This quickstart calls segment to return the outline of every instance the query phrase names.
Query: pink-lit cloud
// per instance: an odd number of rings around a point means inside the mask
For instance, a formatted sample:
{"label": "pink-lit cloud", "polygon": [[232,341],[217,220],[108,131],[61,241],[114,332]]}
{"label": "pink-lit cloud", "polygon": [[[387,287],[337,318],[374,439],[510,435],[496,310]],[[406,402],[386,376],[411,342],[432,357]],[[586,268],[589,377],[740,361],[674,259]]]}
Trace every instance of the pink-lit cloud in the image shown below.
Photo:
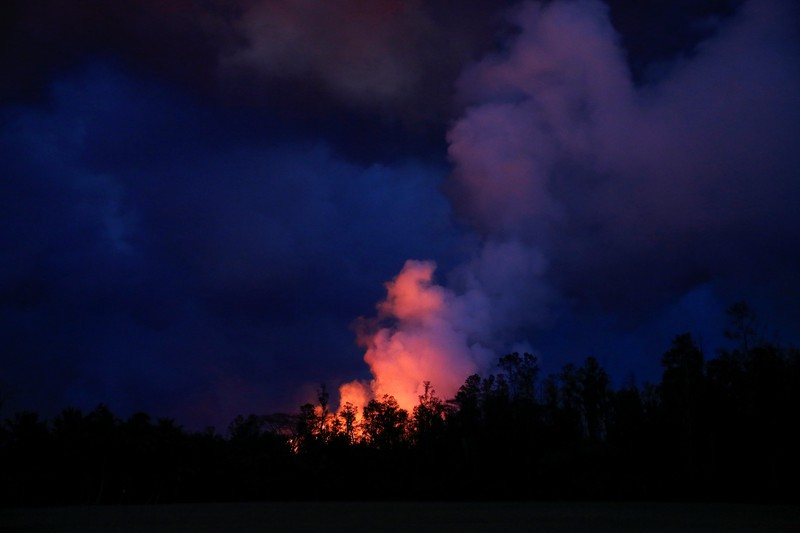
{"label": "pink-lit cloud", "polygon": [[525,321],[542,323],[546,320],[549,291],[539,282],[544,270],[544,259],[530,249],[515,242],[491,243],[485,245],[475,257],[452,273],[452,290],[436,283],[433,276],[436,266],[433,262],[409,260],[395,279],[386,284],[387,298],[377,305],[377,319],[363,321],[359,330],[359,342],[366,350],[364,358],[374,378],[369,382],[349,382],[340,389],[341,403],[349,402],[362,407],[367,399],[393,395],[404,409],[412,410],[423,390],[425,381],[429,381],[442,397],[452,397],[470,374],[487,371],[494,362],[496,354],[505,349],[530,349],[526,344],[509,345],[504,333]]}
{"label": "pink-lit cloud", "polygon": [[410,262],[388,287],[388,299],[379,306],[378,327],[362,336],[373,377],[372,394],[394,393],[405,408],[414,402],[424,379],[449,396],[472,370],[486,371],[495,357],[532,332],[548,325],[560,309],[593,306],[609,313],[642,306],[642,302],[680,297],[707,280],[734,280],[741,272],[786,265],[779,248],[749,255],[775,238],[763,233],[778,218],[784,221],[779,234],[789,242],[798,242],[800,223],[796,206],[800,199],[797,96],[800,92],[800,69],[794,7],[779,1],[750,2],[690,58],[674,64],[658,82],[636,86],[605,4],[595,0],[523,4],[513,17],[520,30],[503,52],[486,58],[465,70],[457,87],[464,112],[448,132],[449,155],[454,167],[446,188],[458,215],[478,233],[475,256],[451,272],[446,287],[432,283],[433,264]]}
{"label": "pink-lit cloud", "polygon": [[371,323],[364,323],[359,332],[359,341],[366,350],[365,358],[374,378],[369,384],[348,383],[341,389],[342,403],[348,401],[363,407],[364,398],[381,397],[385,394],[393,395],[403,409],[412,409],[423,390],[423,381],[430,381],[442,395],[453,395],[466,377],[485,366],[490,353],[473,337],[468,318],[462,314],[463,308],[457,301],[456,295],[434,282],[433,275],[436,265],[431,262],[407,261],[398,276],[387,284],[387,298],[378,305],[378,321]]}
{"label": "pink-lit cloud", "polygon": [[[457,212],[482,234],[515,237],[542,251],[555,267],[566,266],[561,280],[578,288],[584,280],[631,271],[624,262],[642,262],[639,269],[673,289],[675,280],[690,278],[692,268],[712,275],[726,275],[735,267],[720,256],[736,249],[729,240],[736,234],[758,248],[758,229],[776,218],[798,222],[794,205],[800,193],[796,178],[798,118],[795,100],[800,82],[797,35],[792,25],[796,12],[789,2],[750,2],[714,36],[700,45],[694,58],[676,63],[658,83],[634,87],[619,40],[610,23],[606,6],[596,0],[525,4],[515,19],[521,31],[504,53],[488,57],[465,71],[458,88],[467,111],[449,132],[450,156],[455,168],[448,186]],[[664,255],[688,257],[677,269]],[[731,251],[720,251],[720,242]]]}

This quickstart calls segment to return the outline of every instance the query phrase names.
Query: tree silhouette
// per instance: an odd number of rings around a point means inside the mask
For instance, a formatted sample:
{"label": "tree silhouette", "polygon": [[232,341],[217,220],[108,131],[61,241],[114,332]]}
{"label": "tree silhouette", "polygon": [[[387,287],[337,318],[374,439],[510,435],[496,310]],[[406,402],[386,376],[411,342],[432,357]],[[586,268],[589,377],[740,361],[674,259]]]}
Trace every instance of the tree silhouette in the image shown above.
{"label": "tree silhouette", "polygon": [[726,338],[739,342],[739,349],[741,354],[747,354],[754,345],[760,342],[760,335],[758,319],[755,313],[746,302],[738,302],[731,305],[726,312],[728,324],[724,332]]}
{"label": "tree silhouette", "polygon": [[376,399],[370,400],[363,410],[362,430],[365,442],[379,450],[396,450],[405,444],[407,432],[408,412],[401,408],[393,396],[385,394],[381,400]]}
{"label": "tree silhouette", "polygon": [[588,357],[578,370],[577,374],[584,435],[591,441],[598,441],[606,438],[611,406],[611,399],[610,380],[606,372],[594,357]]}
{"label": "tree silhouette", "polygon": [[444,431],[446,418],[448,413],[448,408],[446,403],[436,395],[434,390],[429,381],[423,382],[424,390],[423,394],[419,396],[419,403],[414,407],[412,415],[412,431],[414,442],[423,448],[431,446],[435,440],[442,437]]}
{"label": "tree silhouette", "polygon": [[8,487],[10,501],[21,504],[30,503],[41,504],[50,496],[47,492],[48,467],[46,461],[49,451],[50,440],[46,422],[42,421],[37,413],[24,411],[16,414],[5,422],[8,438],[6,452],[11,459],[4,466],[4,477],[11,478]]}
{"label": "tree silhouette", "polygon": [[510,394],[516,401],[534,403],[536,394],[536,383],[539,371],[538,361],[537,357],[528,353],[521,355],[517,352],[515,352],[504,356],[499,359],[499,365],[503,372],[509,387]]}
{"label": "tree silhouette", "polygon": [[427,381],[410,416],[389,394],[369,401],[360,414],[353,404],[342,405],[337,416],[330,412],[327,388],[319,387],[316,404],[304,404],[297,413],[237,416],[223,436],[210,428],[200,432],[189,432],[173,420],[136,412],[122,422],[103,403],[88,413],[68,407],[48,422],[32,412],[17,413],[0,424],[0,505],[119,504],[326,498],[613,499],[753,501],[800,503],[797,493],[785,490],[800,476],[800,438],[794,428],[800,401],[800,350],[764,340],[754,314],[745,304],[729,309],[728,338],[735,344],[709,360],[689,333],[677,335],[661,356],[661,381],[637,386],[633,379],[613,390],[608,374],[596,358],[588,357],[579,365],[571,363],[539,382],[537,357],[514,352],[498,358],[495,374],[469,376],[451,399],[440,398]]}

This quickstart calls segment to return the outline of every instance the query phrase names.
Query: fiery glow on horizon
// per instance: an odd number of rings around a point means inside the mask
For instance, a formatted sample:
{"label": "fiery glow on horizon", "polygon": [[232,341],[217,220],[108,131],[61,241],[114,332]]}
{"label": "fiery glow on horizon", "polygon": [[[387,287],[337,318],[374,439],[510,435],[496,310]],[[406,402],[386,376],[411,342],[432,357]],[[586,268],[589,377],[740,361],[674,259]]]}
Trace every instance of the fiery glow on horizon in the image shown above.
{"label": "fiery glow on horizon", "polygon": [[358,343],[366,349],[364,360],[369,365],[373,378],[370,382],[353,381],[340,386],[340,407],[349,401],[361,410],[371,398],[380,398],[387,394],[395,397],[400,407],[410,412],[418,402],[426,380],[430,382],[443,397],[453,396],[467,376],[478,371],[486,352],[479,346],[470,346],[468,333],[461,324],[459,299],[447,289],[434,283],[433,276],[436,266],[434,262],[408,260],[395,279],[386,284],[387,298],[377,305],[378,315],[376,319],[362,321],[358,330]]}

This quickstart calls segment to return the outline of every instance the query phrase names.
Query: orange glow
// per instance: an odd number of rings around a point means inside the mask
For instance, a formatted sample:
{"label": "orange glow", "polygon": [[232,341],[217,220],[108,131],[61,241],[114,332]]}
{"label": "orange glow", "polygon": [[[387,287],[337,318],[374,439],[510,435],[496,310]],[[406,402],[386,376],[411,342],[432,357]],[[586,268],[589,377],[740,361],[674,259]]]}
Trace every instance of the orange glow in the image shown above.
{"label": "orange glow", "polygon": [[357,424],[362,420],[362,408],[372,399],[372,395],[369,384],[359,381],[353,381],[342,385],[339,387],[340,398],[339,409],[341,413],[342,407],[348,403],[350,403],[357,408],[356,419]]}
{"label": "orange glow", "polygon": [[354,381],[340,386],[340,405],[350,402],[361,410],[369,400],[387,394],[395,397],[400,407],[410,412],[418,403],[426,381],[430,381],[439,392],[446,396],[454,395],[466,377],[478,369],[464,332],[459,328],[454,295],[450,291],[432,282],[435,263],[409,260],[395,279],[386,284],[387,298],[377,306],[379,320],[363,322],[358,332],[358,341],[366,350],[364,360],[369,365],[373,378],[369,383]]}
{"label": "orange glow", "polygon": [[405,264],[401,272],[393,281],[386,284],[387,292],[387,297],[385,301],[378,304],[379,316],[384,317],[393,317],[399,320],[414,321],[424,321],[441,312],[444,305],[444,291],[441,287],[432,285],[432,276],[435,269],[435,264],[431,262],[422,262],[409,260]]}

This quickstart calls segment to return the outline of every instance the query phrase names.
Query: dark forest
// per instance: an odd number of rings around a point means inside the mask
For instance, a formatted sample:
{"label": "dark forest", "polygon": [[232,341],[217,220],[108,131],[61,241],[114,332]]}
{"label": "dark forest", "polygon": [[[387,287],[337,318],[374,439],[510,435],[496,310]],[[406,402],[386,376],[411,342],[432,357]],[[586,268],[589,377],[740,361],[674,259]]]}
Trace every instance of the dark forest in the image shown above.
{"label": "dark forest", "polygon": [[688,501],[798,503],[796,481],[800,472],[800,438],[795,426],[800,405],[800,350],[766,338],[747,304],[735,304],[728,309],[728,347],[708,358],[691,334],[678,334],[660,358],[663,370],[660,382],[637,385],[633,379],[615,390],[605,369],[591,356],[578,365],[568,364],[558,373],[541,377],[536,356],[514,353],[500,357],[495,374],[469,376],[454,398],[438,398],[434,384],[427,383],[412,413],[401,409],[391,395],[370,401],[360,413],[350,404],[333,413],[325,385],[319,388],[318,403],[302,405],[297,413],[238,416],[223,435],[212,428],[199,432],[187,431],[175,420],[136,413],[123,421],[102,404],[88,414],[69,407],[49,421],[33,412],[19,412],[5,419],[0,434],[0,497],[3,506],[291,500],[562,500]]}

